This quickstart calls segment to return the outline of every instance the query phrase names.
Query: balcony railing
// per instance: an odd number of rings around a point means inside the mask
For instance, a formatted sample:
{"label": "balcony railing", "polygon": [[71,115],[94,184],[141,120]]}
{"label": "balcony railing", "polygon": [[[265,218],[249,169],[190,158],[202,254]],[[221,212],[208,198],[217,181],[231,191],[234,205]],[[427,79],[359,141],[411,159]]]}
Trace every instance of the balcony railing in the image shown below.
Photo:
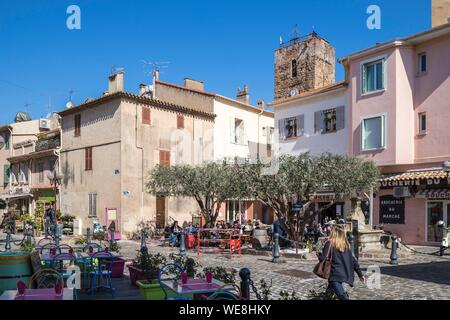
{"label": "balcony railing", "polygon": [[59,137],[55,137],[47,139],[42,139],[37,141],[35,145],[35,152],[37,152],[46,150],[55,149],[61,146],[60,137],[58,136]]}

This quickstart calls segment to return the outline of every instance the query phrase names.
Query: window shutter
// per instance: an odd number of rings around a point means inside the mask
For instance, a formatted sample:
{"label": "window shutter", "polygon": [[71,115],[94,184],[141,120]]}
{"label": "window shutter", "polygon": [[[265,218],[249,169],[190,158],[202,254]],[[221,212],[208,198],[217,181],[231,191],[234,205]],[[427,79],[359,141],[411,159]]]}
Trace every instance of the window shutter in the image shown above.
{"label": "window shutter", "polygon": [[184,129],[184,116],[182,115],[177,115],[177,128],[180,129]]}
{"label": "window shutter", "polygon": [[279,122],[279,132],[280,140],[284,140],[285,138],[285,119],[280,119]]}
{"label": "window shutter", "polygon": [[336,129],[337,131],[341,130],[345,128],[345,106],[341,106],[336,108]]}
{"label": "window shutter", "polygon": [[81,134],[81,114],[76,114],[74,118],[74,125],[75,131],[74,133],[75,137],[79,137]]}
{"label": "window shutter", "polygon": [[142,123],[145,124],[150,125],[151,123],[151,113],[150,108],[146,107],[142,107]]}
{"label": "window shutter", "polygon": [[4,178],[4,182],[3,180],[4,185],[9,184],[9,178],[10,170],[10,166],[8,165],[4,165],[4,171],[3,169]]}
{"label": "window shutter", "polygon": [[303,136],[304,132],[304,115],[300,115],[296,117],[297,127],[297,137],[299,137]]}
{"label": "window shutter", "polygon": [[322,130],[322,112],[320,111],[316,111],[314,115],[315,123],[315,133],[323,131]]}
{"label": "window shutter", "polygon": [[231,143],[235,143],[236,141],[235,123],[235,119],[232,117],[230,117],[230,141]]}

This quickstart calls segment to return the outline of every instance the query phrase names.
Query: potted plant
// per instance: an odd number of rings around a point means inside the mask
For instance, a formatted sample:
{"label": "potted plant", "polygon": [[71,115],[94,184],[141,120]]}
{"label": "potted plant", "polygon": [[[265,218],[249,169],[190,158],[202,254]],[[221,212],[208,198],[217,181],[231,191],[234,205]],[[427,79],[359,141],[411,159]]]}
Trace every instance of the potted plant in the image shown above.
{"label": "potted plant", "polygon": [[[116,257],[112,262],[112,268],[111,273],[112,271],[111,277],[114,278],[119,278],[123,277],[124,273],[125,264],[126,260],[120,257]],[[114,253],[119,254],[121,248],[117,241],[115,241],[110,244],[109,251]]]}
{"label": "potted plant", "polygon": [[156,280],[161,267],[165,264],[167,260],[166,257],[160,254],[155,254],[155,255],[144,252],[139,251],[136,257],[133,261],[128,267],[130,274],[130,280],[132,285],[137,285],[137,281],[142,280]]}

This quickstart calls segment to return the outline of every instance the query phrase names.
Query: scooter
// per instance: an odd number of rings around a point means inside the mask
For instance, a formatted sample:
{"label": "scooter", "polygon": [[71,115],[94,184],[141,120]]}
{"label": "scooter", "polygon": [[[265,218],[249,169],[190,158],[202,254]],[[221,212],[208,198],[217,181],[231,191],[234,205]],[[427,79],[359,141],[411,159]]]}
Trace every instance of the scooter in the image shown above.
{"label": "scooter", "polygon": [[438,221],[437,226],[441,231],[442,237],[441,247],[440,250],[440,256],[443,256],[446,249],[447,250],[448,249],[450,237],[450,228],[449,228],[445,226],[445,222],[441,220],[442,221]]}

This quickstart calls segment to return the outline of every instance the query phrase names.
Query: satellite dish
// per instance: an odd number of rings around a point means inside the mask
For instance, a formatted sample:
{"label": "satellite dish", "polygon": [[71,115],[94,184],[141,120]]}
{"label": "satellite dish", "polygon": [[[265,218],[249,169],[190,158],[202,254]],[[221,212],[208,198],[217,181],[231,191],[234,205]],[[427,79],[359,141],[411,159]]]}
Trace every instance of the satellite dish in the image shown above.
{"label": "satellite dish", "polygon": [[6,143],[5,139],[1,134],[0,136],[0,150],[4,148],[2,147],[4,147]]}
{"label": "satellite dish", "polygon": [[68,101],[66,104],[66,108],[68,109],[73,108],[73,104],[72,101]]}

